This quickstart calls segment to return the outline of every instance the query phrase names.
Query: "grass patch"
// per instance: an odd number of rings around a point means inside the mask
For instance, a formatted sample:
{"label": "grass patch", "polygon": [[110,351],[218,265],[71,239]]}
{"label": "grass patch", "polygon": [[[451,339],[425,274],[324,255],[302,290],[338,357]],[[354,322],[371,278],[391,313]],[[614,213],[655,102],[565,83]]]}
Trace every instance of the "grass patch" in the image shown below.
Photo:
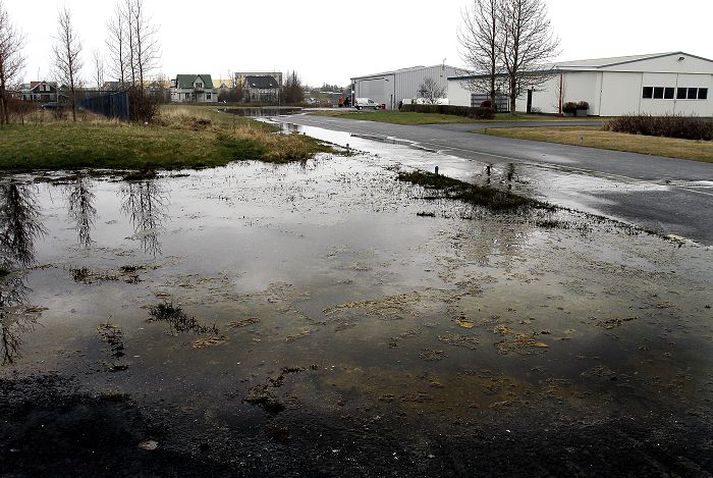
{"label": "grass patch", "polygon": [[470,118],[460,116],[452,115],[429,113],[402,112],[396,111],[318,111],[309,114],[315,115],[331,117],[380,122],[404,125],[435,124],[462,123],[472,123],[476,121]]}
{"label": "grass patch", "polygon": [[473,132],[496,136],[519,139],[588,147],[625,152],[629,152],[708,162],[713,162],[713,142],[649,136],[644,136],[606,131],[599,127],[538,127],[536,128],[495,128],[486,130],[477,130]]}
{"label": "grass patch", "polygon": [[425,199],[438,199],[443,198],[459,200],[495,211],[514,210],[522,208],[533,207],[548,209],[553,207],[542,202],[492,187],[475,185],[433,173],[421,171],[413,171],[411,172],[400,172],[398,176],[399,180],[423,187],[427,190],[439,193]]}
{"label": "grass patch", "polygon": [[599,122],[604,118],[594,117],[576,118],[529,114],[521,114],[513,115],[509,113],[497,113],[494,120],[482,120],[460,116],[444,114],[391,111],[350,111],[337,110],[333,111],[317,111],[310,113],[311,115],[358,120],[362,120],[404,125],[438,124],[465,123],[531,122],[572,121],[592,121]]}
{"label": "grass patch", "polygon": [[317,153],[331,151],[331,148],[312,138],[299,134],[281,135],[271,126],[248,119],[221,113],[213,109],[198,107],[193,108],[165,106],[155,124],[149,126],[121,123],[94,117],[77,123],[48,121],[3,127],[0,134],[0,170],[16,171],[78,169],[82,168],[156,170],[222,166],[236,160],[258,160],[280,163],[307,159]]}

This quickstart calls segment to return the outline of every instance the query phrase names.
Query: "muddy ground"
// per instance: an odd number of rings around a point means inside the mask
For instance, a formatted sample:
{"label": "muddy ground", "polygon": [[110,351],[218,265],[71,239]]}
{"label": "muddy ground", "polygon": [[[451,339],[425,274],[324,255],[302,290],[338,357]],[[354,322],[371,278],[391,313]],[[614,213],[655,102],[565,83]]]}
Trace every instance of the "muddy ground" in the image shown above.
{"label": "muddy ground", "polygon": [[[496,214],[458,201],[428,198],[433,192],[398,181],[392,157],[355,153],[278,166],[250,163],[129,182],[116,178],[53,175],[4,177],[1,190],[3,254],[0,336],[0,476],[481,476],[709,476],[713,469],[713,341],[712,316],[713,250],[690,242],[673,240],[579,212],[539,209]],[[517,171],[475,171],[473,178],[524,193],[532,190],[529,176]]]}

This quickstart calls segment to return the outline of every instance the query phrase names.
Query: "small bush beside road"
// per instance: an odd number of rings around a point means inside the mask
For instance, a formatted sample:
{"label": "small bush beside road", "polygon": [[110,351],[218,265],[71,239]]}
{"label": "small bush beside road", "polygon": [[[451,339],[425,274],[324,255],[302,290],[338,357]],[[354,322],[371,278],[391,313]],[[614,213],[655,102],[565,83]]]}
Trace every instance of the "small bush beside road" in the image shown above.
{"label": "small bush beside road", "polygon": [[690,117],[682,116],[660,116],[640,115],[638,116],[623,116],[612,120],[606,125],[606,129],[616,132],[634,134],[648,136],[659,136],[673,138],[708,141],[713,140],[713,120],[709,118]]}

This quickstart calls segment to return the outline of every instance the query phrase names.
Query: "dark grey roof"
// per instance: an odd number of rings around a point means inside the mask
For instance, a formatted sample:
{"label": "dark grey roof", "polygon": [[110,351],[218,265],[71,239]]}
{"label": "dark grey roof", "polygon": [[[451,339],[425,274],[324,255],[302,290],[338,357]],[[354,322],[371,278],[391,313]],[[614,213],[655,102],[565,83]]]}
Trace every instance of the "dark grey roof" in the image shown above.
{"label": "dark grey roof", "polygon": [[274,77],[270,76],[246,76],[245,81],[247,86],[251,88],[260,89],[274,89],[279,88],[279,85]]}
{"label": "dark grey roof", "polygon": [[204,89],[214,89],[212,80],[211,75],[207,74],[178,74],[176,78],[176,87],[179,89],[193,89],[193,85],[197,78],[201,78],[204,84]]}

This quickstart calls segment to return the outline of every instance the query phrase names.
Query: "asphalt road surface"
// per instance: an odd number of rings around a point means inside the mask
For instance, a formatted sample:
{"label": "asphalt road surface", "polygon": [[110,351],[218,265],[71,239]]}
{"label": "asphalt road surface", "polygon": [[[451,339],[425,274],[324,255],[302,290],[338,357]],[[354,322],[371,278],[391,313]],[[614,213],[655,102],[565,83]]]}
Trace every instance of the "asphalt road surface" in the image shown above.
{"label": "asphalt road surface", "polygon": [[[472,161],[473,168],[482,163],[502,167],[512,164],[525,165],[542,178],[552,177],[557,179],[541,181],[550,185],[542,189],[545,197],[553,202],[568,205],[582,205],[584,209],[664,233],[677,235],[708,245],[713,244],[713,163],[708,163],[580,147],[511,139],[472,133],[478,129],[500,127],[537,127],[581,124],[577,122],[540,122],[455,124],[410,126],[307,115],[281,116],[280,121],[350,133],[356,136],[378,140],[403,140],[411,142],[416,146]],[[600,182],[604,179],[610,183],[621,184],[622,188],[600,187]],[[466,161],[461,167],[468,168],[470,163]]]}

